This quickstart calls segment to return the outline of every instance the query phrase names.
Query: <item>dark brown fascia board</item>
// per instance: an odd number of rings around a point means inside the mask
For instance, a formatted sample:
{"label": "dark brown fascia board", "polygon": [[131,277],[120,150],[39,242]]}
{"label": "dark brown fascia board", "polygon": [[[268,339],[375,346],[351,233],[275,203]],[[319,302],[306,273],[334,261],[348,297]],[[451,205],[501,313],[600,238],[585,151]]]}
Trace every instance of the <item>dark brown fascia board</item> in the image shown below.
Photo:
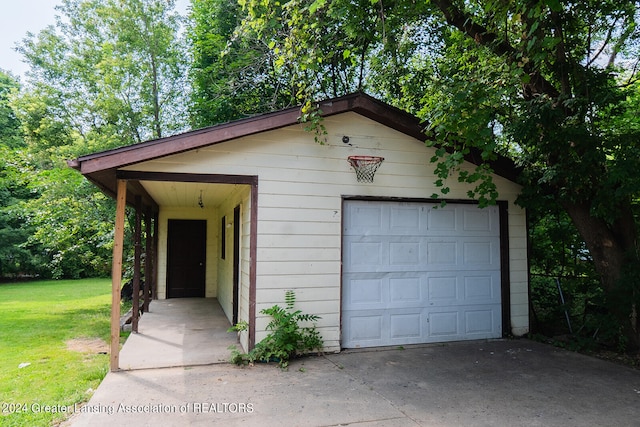
{"label": "dark brown fascia board", "polygon": [[416,117],[404,111],[387,104],[363,93],[358,93],[318,103],[318,107],[324,117],[342,113],[348,111],[352,111],[395,130],[424,142],[429,139],[423,130],[424,128]]}
{"label": "dark brown fascia board", "polygon": [[240,184],[257,185],[258,180],[258,176],[252,175],[230,175],[210,174],[188,173],[164,172],[154,172],[134,171],[122,170],[116,172],[117,179],[123,179],[136,182],[143,181],[178,182],[206,183],[229,184]]}
{"label": "dark brown fascia board", "polygon": [[[267,131],[274,130],[299,123],[300,107],[293,107],[288,109],[256,116],[160,139],[145,142],[108,151],[91,154],[68,162],[69,166],[79,170],[82,174],[87,175],[102,171],[116,169],[141,162],[163,157]],[[391,106],[363,93],[355,93],[341,97],[318,102],[317,106],[323,116],[327,117],[351,111],[361,115],[424,142],[430,139],[423,131],[424,127],[416,117],[404,111]],[[510,159],[501,158],[490,163],[495,173],[516,182],[520,172]],[[480,150],[475,150],[464,158],[477,165],[481,162]]]}
{"label": "dark brown fascia board", "polygon": [[180,153],[250,135],[280,128],[297,122],[299,115],[299,109],[290,109],[279,112],[202,129],[160,139],[145,142],[108,151],[81,157],[72,163],[85,175],[102,170],[119,168],[145,161]]}
{"label": "dark brown fascia board", "polygon": [[[159,207],[157,203],[140,183],[135,181],[129,181],[127,187],[127,196],[126,200],[129,205],[134,206],[135,195],[141,196],[143,205],[145,211],[148,207],[154,213],[159,211]],[[106,195],[115,199],[117,195],[116,188],[117,180],[115,174],[109,172],[108,170],[107,172],[85,175],[86,178],[100,189]]]}
{"label": "dark brown fascia board", "polygon": [[[175,154],[263,132],[277,129],[299,123],[300,107],[288,109],[184,133],[177,135],[83,156],[68,162],[69,166],[77,169],[85,175],[108,169],[120,168],[140,162]],[[422,140],[426,139],[418,123],[414,117],[364,94],[358,93],[318,103],[322,116],[329,116],[352,111]]]}

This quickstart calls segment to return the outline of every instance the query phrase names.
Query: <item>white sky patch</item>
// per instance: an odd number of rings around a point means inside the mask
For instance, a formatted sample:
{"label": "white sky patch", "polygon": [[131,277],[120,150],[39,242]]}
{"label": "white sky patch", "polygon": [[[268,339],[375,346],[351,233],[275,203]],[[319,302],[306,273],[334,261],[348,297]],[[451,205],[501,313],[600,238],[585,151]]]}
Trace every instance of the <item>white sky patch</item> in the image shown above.
{"label": "white sky patch", "polygon": [[[0,69],[11,72],[14,76],[19,77],[24,75],[29,68],[22,60],[22,55],[15,51],[15,47],[25,38],[28,32],[37,34],[48,26],[56,24],[55,15],[60,14],[54,9],[57,5],[61,4],[63,0],[0,0]],[[176,0],[176,10],[181,14],[185,15],[191,0]]]}

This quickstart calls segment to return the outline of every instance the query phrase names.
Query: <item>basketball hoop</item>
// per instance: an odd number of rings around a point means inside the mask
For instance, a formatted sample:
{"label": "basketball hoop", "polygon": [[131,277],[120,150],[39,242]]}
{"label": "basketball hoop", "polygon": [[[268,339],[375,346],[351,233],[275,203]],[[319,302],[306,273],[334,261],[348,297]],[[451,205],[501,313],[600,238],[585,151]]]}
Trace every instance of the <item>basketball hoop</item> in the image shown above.
{"label": "basketball hoop", "polygon": [[378,168],[385,159],[383,157],[375,156],[356,155],[348,157],[348,161],[355,171],[358,182],[367,182],[371,183]]}

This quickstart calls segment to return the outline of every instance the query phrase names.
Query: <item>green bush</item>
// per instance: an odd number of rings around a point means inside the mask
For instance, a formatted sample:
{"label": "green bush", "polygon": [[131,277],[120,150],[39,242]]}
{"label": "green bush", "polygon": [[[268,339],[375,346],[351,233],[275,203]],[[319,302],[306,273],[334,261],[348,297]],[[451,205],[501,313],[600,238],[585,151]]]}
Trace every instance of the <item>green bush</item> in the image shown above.
{"label": "green bush", "polygon": [[[315,325],[310,326],[301,326],[300,322],[314,322],[321,318],[316,315],[304,314],[299,310],[294,310],[295,294],[292,290],[288,290],[285,294],[286,308],[276,305],[263,310],[259,313],[270,315],[272,319],[265,329],[271,332],[248,353],[241,353],[234,345],[230,347],[232,353],[231,362],[239,365],[256,362],[277,362],[281,368],[286,369],[291,358],[316,350],[320,350],[323,346],[323,341]],[[247,323],[234,325],[230,330],[237,331],[246,329]]]}

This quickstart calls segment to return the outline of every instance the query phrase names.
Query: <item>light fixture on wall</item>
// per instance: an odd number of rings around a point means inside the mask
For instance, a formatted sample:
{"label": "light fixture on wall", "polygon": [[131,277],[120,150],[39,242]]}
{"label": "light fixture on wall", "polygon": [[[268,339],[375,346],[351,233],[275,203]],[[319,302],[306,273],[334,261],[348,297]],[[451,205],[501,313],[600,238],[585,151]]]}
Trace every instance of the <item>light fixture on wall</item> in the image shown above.
{"label": "light fixture on wall", "polygon": [[203,197],[203,190],[200,190],[200,194],[198,200],[198,206],[203,209],[204,208]]}

